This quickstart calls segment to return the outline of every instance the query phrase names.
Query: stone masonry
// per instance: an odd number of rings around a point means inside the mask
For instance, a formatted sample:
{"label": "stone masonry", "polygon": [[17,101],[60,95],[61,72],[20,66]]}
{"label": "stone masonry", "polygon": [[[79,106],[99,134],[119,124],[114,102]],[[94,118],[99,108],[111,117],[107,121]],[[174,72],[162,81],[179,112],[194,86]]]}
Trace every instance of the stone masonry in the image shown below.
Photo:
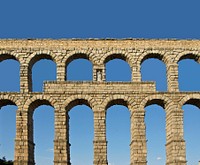
{"label": "stone masonry", "polygon": [[[33,118],[32,120],[34,109],[41,105],[50,105],[55,108],[55,112],[54,163],[56,165],[70,165],[69,121],[68,112],[72,108],[77,105],[85,104],[93,110],[94,116],[94,156],[93,165],[108,165],[107,157],[106,122],[106,109],[113,105],[117,104],[127,106],[130,112],[131,122],[130,156],[131,154],[130,165],[147,165],[146,130],[144,119],[145,115],[145,107],[152,104],[157,104],[163,107],[166,112],[166,165],[186,165],[185,142],[183,136],[183,115],[182,106],[185,104],[192,104],[200,107],[200,92],[179,92],[178,75],[178,62],[183,59],[190,58],[200,63],[200,41],[196,40],[161,40],[123,39],[119,40],[115,39],[100,40],[96,39],[78,40],[18,40],[0,40],[0,61],[11,59],[17,60],[20,64],[20,92],[0,92],[0,107],[7,105],[16,105],[18,108],[16,115],[16,132],[14,165],[35,165],[34,157]],[[166,64],[168,89],[165,93],[156,91],[155,82],[142,82],[140,73],[141,63],[149,58],[157,58]],[[32,92],[32,66],[41,59],[49,59],[55,62],[57,67],[57,77],[56,81],[48,81],[44,83],[43,92]],[[87,82],[77,82],[67,81],[66,66],[72,61],[79,58],[87,59],[93,63],[93,81]],[[132,82],[106,82],[105,68],[105,64],[109,61],[116,58],[124,60],[130,65],[132,73]]]}

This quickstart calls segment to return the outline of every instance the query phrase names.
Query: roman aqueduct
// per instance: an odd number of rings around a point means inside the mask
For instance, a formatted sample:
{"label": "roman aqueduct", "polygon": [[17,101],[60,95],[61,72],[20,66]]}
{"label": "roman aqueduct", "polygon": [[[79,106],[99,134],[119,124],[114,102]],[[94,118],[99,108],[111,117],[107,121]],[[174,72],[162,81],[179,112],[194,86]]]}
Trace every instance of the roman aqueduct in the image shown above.
{"label": "roman aqueduct", "polygon": [[[200,92],[179,92],[178,75],[178,61],[188,58],[200,62],[200,41],[194,40],[153,40],[131,39],[117,40],[113,39],[101,40],[96,39],[80,40],[25,40],[0,40],[0,61],[11,59],[17,60],[20,64],[20,92],[0,92],[0,107],[7,105],[16,105],[18,108],[16,115],[15,161],[14,159],[14,165],[34,165],[33,119],[32,118],[34,109],[41,105],[50,105],[55,108],[54,161],[54,165],[70,165],[69,122],[68,111],[76,105],[84,104],[88,106],[93,110],[94,116],[94,156],[93,165],[108,165],[107,158],[106,121],[106,109],[113,105],[117,104],[126,106],[129,110],[131,115],[131,141],[130,145],[131,165],[147,165],[147,159],[145,123],[144,120],[145,112],[144,108],[149,105],[153,104],[157,104],[163,107],[166,113],[166,165],[186,165],[185,142],[183,136],[183,113],[182,106],[186,104],[192,104],[200,107]],[[156,58],[163,61],[166,65],[168,90],[165,92],[160,92],[156,91],[155,82],[142,82],[140,70],[142,62],[149,58]],[[43,92],[32,92],[32,66],[41,59],[51,59],[56,63],[57,71],[57,77],[56,81],[48,81],[44,83]],[[93,81],[87,82],[75,82],[67,81],[66,67],[72,60],[82,58],[90,60],[93,65]],[[132,82],[106,82],[105,63],[116,58],[121,59],[127,62],[130,66],[132,74]]]}

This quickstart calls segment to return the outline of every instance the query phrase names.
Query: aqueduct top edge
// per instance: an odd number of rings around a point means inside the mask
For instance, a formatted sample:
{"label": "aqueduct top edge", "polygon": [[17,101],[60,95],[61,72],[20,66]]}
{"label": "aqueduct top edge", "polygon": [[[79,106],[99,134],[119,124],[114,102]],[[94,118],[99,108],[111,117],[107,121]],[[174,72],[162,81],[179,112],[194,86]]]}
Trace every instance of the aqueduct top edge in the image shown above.
{"label": "aqueduct top edge", "polygon": [[163,48],[161,49],[170,48],[174,48],[172,49],[179,48],[186,48],[199,49],[200,45],[200,40],[192,40],[160,39],[62,39],[58,40],[50,39],[0,39],[0,48],[20,48],[18,47],[33,48],[43,47],[50,48],[68,48],[73,47],[71,48],[78,47],[91,47],[95,48],[106,47],[124,48],[128,48],[132,47],[137,48]]}

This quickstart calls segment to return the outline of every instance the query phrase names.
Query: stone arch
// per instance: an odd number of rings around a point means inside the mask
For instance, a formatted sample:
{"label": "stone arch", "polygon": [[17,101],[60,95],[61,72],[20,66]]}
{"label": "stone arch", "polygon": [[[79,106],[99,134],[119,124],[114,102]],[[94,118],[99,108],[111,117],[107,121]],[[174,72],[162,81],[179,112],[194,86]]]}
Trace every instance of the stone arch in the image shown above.
{"label": "stone arch", "polygon": [[47,59],[51,60],[57,64],[57,60],[56,55],[52,52],[48,50],[39,50],[41,51],[37,51],[33,53],[28,57],[26,62],[27,62],[29,69],[32,69],[32,66],[38,61],[42,59]]}
{"label": "stone arch", "polygon": [[159,95],[151,95],[146,97],[142,100],[142,101],[140,105],[140,108],[139,109],[141,110],[145,108],[147,106],[154,104],[156,104],[160,106],[164,109],[166,109],[164,108],[170,104],[174,104],[173,103],[171,99],[167,97],[162,95],[163,96]]}
{"label": "stone arch", "polygon": [[[131,126],[132,128],[131,116],[134,109],[132,108],[135,106],[135,102],[129,97],[124,95],[110,95],[112,96],[106,98],[103,102],[102,105],[102,109],[106,110],[105,111],[105,126],[107,145],[107,157],[108,161],[112,161],[108,159],[114,159],[115,157],[115,161],[119,160],[114,153],[112,155],[112,151],[116,149],[116,150],[120,149],[119,153],[121,154],[122,159],[124,159],[127,161],[129,161],[131,157],[131,152],[130,147],[132,140],[132,133]],[[119,140],[121,138],[126,139],[122,144],[118,145],[117,145],[111,142],[115,139]],[[119,108],[123,110],[121,111],[116,111],[116,107],[111,107],[115,105],[118,105],[123,106]],[[116,129],[116,125],[118,129],[118,134],[113,134],[112,132]],[[130,152],[130,155],[125,154],[127,155],[122,154],[125,152]],[[111,128],[115,127],[114,128],[114,129]],[[119,113],[120,113],[120,117],[119,114]],[[123,123],[121,122],[124,121]]]}
{"label": "stone arch", "polygon": [[130,65],[128,66],[132,67],[134,62],[133,61],[132,57],[131,56],[127,51],[119,50],[114,50],[112,51],[111,51],[105,54],[100,60],[100,64],[104,65],[111,60],[116,59],[120,59],[125,61]]}
{"label": "stone arch", "polygon": [[92,97],[85,95],[75,95],[70,97],[66,100],[65,100],[63,104],[61,105],[63,105],[63,109],[66,109],[68,111],[72,108],[77,105],[81,105],[84,104],[91,108],[94,112],[97,103],[96,103],[95,99],[92,98]]}
{"label": "stone arch", "polygon": [[200,94],[196,94],[198,93],[194,94],[188,94],[181,99],[178,105],[179,107],[177,108],[182,109],[182,106],[186,104],[189,104],[197,106],[199,109],[200,107]]}
{"label": "stone arch", "polygon": [[[140,79],[142,82],[142,75],[141,71],[142,65],[143,62],[149,59],[157,59],[162,62],[163,62],[165,68],[164,68],[166,71],[167,73],[167,67],[170,62],[170,58],[168,57],[171,57],[167,54],[168,53],[163,51],[157,50],[147,50],[149,51],[145,51],[145,53],[141,54],[138,58],[136,64],[136,69],[139,74]],[[167,88],[167,84],[168,86],[167,82],[168,82],[167,80],[168,74],[166,73],[165,72],[163,76],[166,77],[166,81],[164,80],[166,83],[166,87],[165,91]]]}
{"label": "stone arch", "polygon": [[[1,122],[2,126],[1,128],[1,132],[3,131],[7,133],[5,134],[4,133],[2,138],[1,136],[1,149],[2,153],[6,156],[10,155],[13,158],[10,158],[15,160],[15,154],[16,154],[15,149],[16,145],[15,142],[17,135],[18,130],[17,129],[17,118],[16,114],[19,114],[20,112],[20,102],[14,97],[6,95],[0,95],[0,109],[1,113],[3,111],[6,113],[1,114]],[[10,107],[6,110],[2,108],[4,108],[4,106],[9,106],[9,105],[14,106],[14,112],[12,107],[10,111]],[[9,155],[5,150],[5,152],[2,150],[7,149],[8,149],[9,148]],[[8,140],[4,141],[6,140],[2,140],[6,138]],[[9,111],[12,113],[7,113]],[[6,132],[10,132],[8,133]],[[9,147],[7,146],[9,145]]]}
{"label": "stone arch", "polygon": [[[102,67],[103,77],[104,80],[107,80],[106,77],[108,78],[109,77],[106,72],[107,68],[107,64],[111,61],[113,60],[117,60],[119,59],[123,61],[123,62],[127,64],[125,65],[120,69],[123,69],[125,66],[126,68],[126,69],[130,70],[130,74],[127,74],[130,76],[128,81],[131,81],[132,80],[133,64],[134,63],[133,60],[133,56],[126,51],[122,50],[113,50],[108,52],[102,56],[99,63]],[[120,79],[116,80],[119,81],[123,81]],[[113,73],[117,73],[115,70]]]}
{"label": "stone arch", "polygon": [[94,57],[93,53],[88,50],[75,50],[69,53],[62,59],[61,63],[64,64],[65,70],[65,79],[67,79],[67,68],[70,63],[75,60],[79,59],[83,59],[88,60],[92,65],[92,69],[94,66],[94,61],[93,57]]}
{"label": "stone arch", "polygon": [[50,51],[44,50],[40,50],[42,51],[37,51],[33,53],[28,57],[26,62],[28,65],[28,80],[29,84],[28,85],[29,91],[32,91],[32,69],[33,65],[42,59],[47,59],[52,61],[55,62],[57,68],[57,59],[55,54],[54,54]]}
{"label": "stone arch", "polygon": [[21,60],[18,54],[14,52],[4,51],[0,51],[0,62],[4,60],[11,59],[15,60],[19,62],[21,65]]}
{"label": "stone arch", "polygon": [[184,59],[192,59],[199,63],[200,63],[200,57],[199,59],[200,55],[200,52],[198,51],[184,51],[180,53],[176,56],[174,63],[175,62],[177,65],[178,63],[178,62]]}
{"label": "stone arch", "polygon": [[133,108],[136,104],[130,97],[123,95],[113,95],[109,97],[108,97],[103,101],[102,105],[103,109],[107,110],[107,109],[113,105],[119,104],[117,105],[122,105],[126,106],[129,110],[130,111],[134,110]]}
{"label": "stone arch", "polygon": [[9,95],[0,95],[0,110],[3,106],[10,105],[15,105],[19,108],[21,105],[21,101],[20,101],[17,99],[15,99],[17,98]]}
{"label": "stone arch", "polygon": [[162,61],[166,64],[167,64],[168,60],[166,56],[165,57],[166,52],[165,51],[157,50],[146,50],[145,52],[140,55],[137,61],[137,64],[140,65],[146,60],[150,58],[153,58],[158,59]]}
{"label": "stone arch", "polygon": [[[25,112],[26,116],[26,124],[28,124],[28,129],[27,127],[28,135],[27,134],[30,147],[29,151],[33,161],[35,161],[35,150],[34,131],[35,133],[34,125],[35,121],[34,120],[34,113],[35,109],[42,105],[46,105],[50,106],[54,108],[54,113],[57,108],[56,102],[52,97],[44,95],[36,95],[32,97],[27,99],[23,107],[23,110],[27,112]],[[35,163],[36,162],[32,163],[35,164]],[[53,138],[52,141],[53,143]],[[55,123],[53,124],[55,125]],[[55,126],[54,127],[55,130]]]}
{"label": "stone arch", "polygon": [[165,56],[166,52],[158,50],[151,50],[147,51],[144,51],[146,52],[142,54],[138,57],[137,62],[137,67],[140,71],[142,63],[146,60],[152,58],[158,59],[158,60],[162,61],[165,65],[166,67],[168,63],[168,61],[169,61],[167,57]]}
{"label": "stone arch", "polygon": [[[177,66],[177,75],[178,79],[177,80],[180,85],[179,86],[179,90],[184,91],[191,91],[198,90],[198,87],[194,88],[193,89],[193,85],[194,87],[196,86],[194,82],[194,80],[196,80],[196,84],[198,84],[198,80],[196,74],[198,74],[199,67],[200,61],[200,51],[194,50],[185,50],[177,55],[175,59],[175,63]],[[190,80],[187,82],[182,80],[187,79]],[[189,65],[190,66],[189,68],[185,65]],[[187,71],[189,72],[185,72],[185,68]],[[192,75],[191,73],[194,71],[194,72]],[[193,84],[192,83],[193,81]]]}
{"label": "stone arch", "polygon": [[[159,143],[159,147],[157,149],[157,151],[161,152],[165,152],[166,158],[163,154],[163,159],[167,159],[168,157],[168,149],[166,146],[168,138],[171,136],[172,128],[173,128],[171,122],[170,111],[171,110],[169,105],[173,105],[173,103],[171,99],[165,96],[161,95],[152,95],[145,97],[141,102],[139,110],[143,112],[144,114],[143,118],[144,120],[145,134],[147,154],[146,160],[151,162],[149,163],[153,163],[151,161],[149,158],[150,158],[151,148],[153,148],[156,141],[159,140],[158,145]],[[160,113],[159,117],[160,117],[158,121],[155,121],[155,119],[152,118],[152,112],[144,108],[152,105],[155,104],[158,106],[162,107],[162,109],[158,111],[153,111],[154,115],[156,115]],[[156,133],[160,132],[158,140],[157,138],[153,138],[151,131],[155,131],[155,133]],[[153,124],[153,125],[158,124],[156,125],[162,126],[157,128],[152,127],[148,124]],[[152,121],[149,123],[149,119],[154,120],[155,122],[156,123],[151,123]],[[146,113],[150,112],[151,116],[150,116]],[[151,133],[147,133],[150,132],[151,132]],[[161,134],[162,131],[162,136]]]}
{"label": "stone arch", "polygon": [[70,52],[62,59],[62,63],[65,63],[65,67],[67,67],[69,63],[73,61],[74,60],[79,59],[83,58],[81,59],[85,59],[89,60],[92,64],[93,66],[94,64],[94,59],[92,57],[94,56],[92,52],[88,50],[75,50]]}
{"label": "stone arch", "polygon": [[[90,145],[86,139],[86,141],[82,140],[86,138],[83,136],[86,134],[88,135],[92,133],[93,134],[95,130],[94,125],[93,123],[92,125],[92,130],[88,127],[82,127],[82,125],[79,125],[79,123],[75,125],[69,122],[76,118],[76,122],[77,120],[77,118],[73,115],[69,113],[78,112],[80,115],[79,111],[80,113],[79,109],[83,109],[79,107],[78,106],[78,111],[75,111],[73,108],[79,105],[83,105],[87,106],[86,111],[85,112],[85,108],[82,112],[83,116],[86,114],[87,114],[87,116],[83,118],[86,119],[85,121],[89,119],[90,120],[91,118],[92,122],[94,122],[94,113],[95,105],[96,101],[92,98],[90,96],[80,95],[75,95],[70,97],[66,100],[65,100],[63,104],[62,103],[63,108],[61,108],[66,110],[61,112],[65,117],[66,127],[65,132],[67,129],[68,146],[68,151],[70,154],[70,161],[73,165],[73,156],[72,156],[74,152],[72,152],[72,147],[77,149],[79,148],[82,152],[86,152],[85,147],[82,146],[82,145],[77,147],[78,146],[74,145],[77,141],[81,142],[83,144],[83,143],[87,144],[87,149],[91,151],[91,154],[89,152],[88,155],[90,155],[93,153],[94,153],[95,150],[91,144],[93,144],[92,140],[95,137],[92,135],[92,139],[90,137],[87,137],[88,140],[89,138]],[[79,130],[86,130],[88,131],[84,131],[84,135],[83,134],[78,133],[78,136],[81,136],[84,137],[77,140],[74,142],[71,141],[70,136],[73,140],[74,135],[72,132],[72,131],[75,127],[73,126],[78,126],[80,127]],[[89,113],[93,116],[88,116],[88,110],[87,108],[89,108]],[[89,156],[91,160],[92,156]],[[80,160],[82,160],[81,157]]]}
{"label": "stone arch", "polygon": [[166,126],[167,131],[166,129],[166,136],[169,137],[171,133],[170,128],[171,130],[171,126],[172,127],[170,122],[172,121],[168,120],[167,121],[167,116],[169,116],[171,111],[175,110],[177,108],[177,104],[175,104],[172,99],[163,95],[151,95],[146,97],[145,97],[140,104],[139,109],[140,110],[145,111],[144,107],[154,104],[156,104],[162,107],[166,114],[166,124],[170,124],[169,125],[168,129]]}
{"label": "stone arch", "polygon": [[29,110],[31,108],[33,110],[39,106],[42,105],[49,105],[55,108],[55,110],[57,106],[56,103],[56,99],[55,101],[52,97],[44,95],[36,95],[28,99],[25,103],[23,107],[25,110]]}
{"label": "stone arch", "polygon": [[[14,77],[13,81],[18,83],[16,83],[17,85],[15,90],[12,89],[11,91],[18,91],[20,90],[21,76],[20,69],[21,71],[21,64],[23,64],[23,59],[19,58],[19,54],[18,54],[14,52],[4,51],[0,51],[0,62],[2,62],[6,60],[8,60],[10,61],[8,62],[12,62],[10,60],[15,60],[14,61],[14,65],[11,67],[11,71],[10,68],[9,69],[9,71],[4,68],[7,67],[9,67],[8,65],[8,63],[5,67],[5,65],[4,66],[2,74],[4,71],[6,75],[7,74],[9,78],[13,78],[12,76],[14,76]],[[10,79],[8,83],[9,85],[9,87],[12,86],[12,80],[11,82]],[[6,81],[3,82],[5,83],[8,79],[6,78],[5,77]],[[9,92],[11,88],[10,88],[8,90]],[[16,73],[17,71],[17,75]]]}
{"label": "stone arch", "polygon": [[[195,163],[199,160],[190,157],[189,155],[191,154],[195,157],[199,154],[198,152],[194,154],[192,154],[191,149],[195,151],[198,147],[197,148],[195,147],[200,145],[198,138],[195,138],[193,137],[196,136],[198,137],[199,131],[200,130],[195,129],[199,127],[199,122],[197,122],[199,119],[200,100],[200,95],[199,93],[195,93],[191,94],[192,93],[185,95],[179,102],[178,107],[179,105],[179,110],[180,110],[183,116],[183,118],[182,125],[184,134],[181,136],[184,138],[185,142],[185,157],[187,158],[187,162],[191,163],[189,164],[194,164],[195,161]],[[183,106],[188,104],[194,106],[196,107],[184,108]],[[190,128],[196,128],[191,131],[192,129]],[[195,112],[196,110],[196,113],[192,113]],[[189,121],[189,125],[188,123]],[[199,109],[196,109],[197,108]],[[188,142],[190,143],[187,143]]]}
{"label": "stone arch", "polygon": [[168,61],[165,55],[165,52],[158,50],[148,50],[146,51],[138,57],[137,61],[136,62],[136,68],[138,71],[140,75],[140,79],[142,80],[141,67],[143,62],[148,59],[152,58],[157,59],[161,61],[165,64],[165,67],[167,67],[167,62],[168,64],[167,60]]}

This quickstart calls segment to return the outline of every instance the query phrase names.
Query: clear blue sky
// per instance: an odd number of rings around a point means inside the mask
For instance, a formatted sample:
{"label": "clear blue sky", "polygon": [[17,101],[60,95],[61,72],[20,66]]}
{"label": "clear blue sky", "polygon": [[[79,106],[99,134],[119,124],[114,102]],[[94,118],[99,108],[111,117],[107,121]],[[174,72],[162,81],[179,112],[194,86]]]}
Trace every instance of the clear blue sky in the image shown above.
{"label": "clear blue sky", "polygon": [[[200,4],[199,0],[170,0],[166,1],[162,0],[154,0],[150,1],[138,0],[123,1],[115,0],[103,0],[99,1],[91,0],[87,1],[67,0],[42,0],[28,1],[22,0],[18,1],[10,0],[0,1],[0,38],[52,38],[56,39],[65,38],[159,38],[200,39],[200,22],[199,20],[200,12],[199,8]],[[70,112],[70,127],[71,159],[73,165],[91,165],[93,161],[93,115],[91,109],[86,106],[76,106]],[[130,127],[129,112],[127,108],[122,106],[113,106],[108,109],[107,116],[108,162],[112,165],[128,165],[130,161],[129,151],[130,135]],[[34,121],[36,150],[35,153],[37,165],[52,165],[53,157],[53,144],[54,128],[53,107],[41,106],[34,111]],[[156,105],[146,107],[145,121],[147,125],[147,131],[148,165],[163,165],[165,161],[165,113],[162,108]],[[183,107],[184,111],[184,125],[188,165],[195,165],[200,159],[200,119],[200,112],[198,108],[194,106],[188,105]],[[14,106],[5,106],[0,111],[0,157],[5,156],[9,159],[13,159],[14,151],[15,125],[15,112],[18,108]],[[199,76],[200,70],[200,65],[191,60],[184,60],[179,63],[179,82],[181,91],[195,90],[200,91],[200,80]],[[0,91],[19,91],[19,64],[15,61],[7,60],[0,63],[0,73],[1,77],[0,86]],[[142,78],[144,81],[153,80],[157,82],[156,86],[158,91],[166,91],[166,83],[165,66],[161,61],[149,59],[142,64]],[[35,91],[42,91],[42,81],[55,79],[56,68],[53,62],[46,60],[41,60],[33,66],[33,83]],[[107,81],[114,81],[118,80],[125,81],[130,81],[130,72],[128,64],[120,60],[112,60],[107,65]],[[69,64],[68,71],[70,80],[91,80],[91,64],[85,60],[77,60]],[[77,65],[80,69],[75,69]],[[121,68],[114,72],[113,70]]]}

